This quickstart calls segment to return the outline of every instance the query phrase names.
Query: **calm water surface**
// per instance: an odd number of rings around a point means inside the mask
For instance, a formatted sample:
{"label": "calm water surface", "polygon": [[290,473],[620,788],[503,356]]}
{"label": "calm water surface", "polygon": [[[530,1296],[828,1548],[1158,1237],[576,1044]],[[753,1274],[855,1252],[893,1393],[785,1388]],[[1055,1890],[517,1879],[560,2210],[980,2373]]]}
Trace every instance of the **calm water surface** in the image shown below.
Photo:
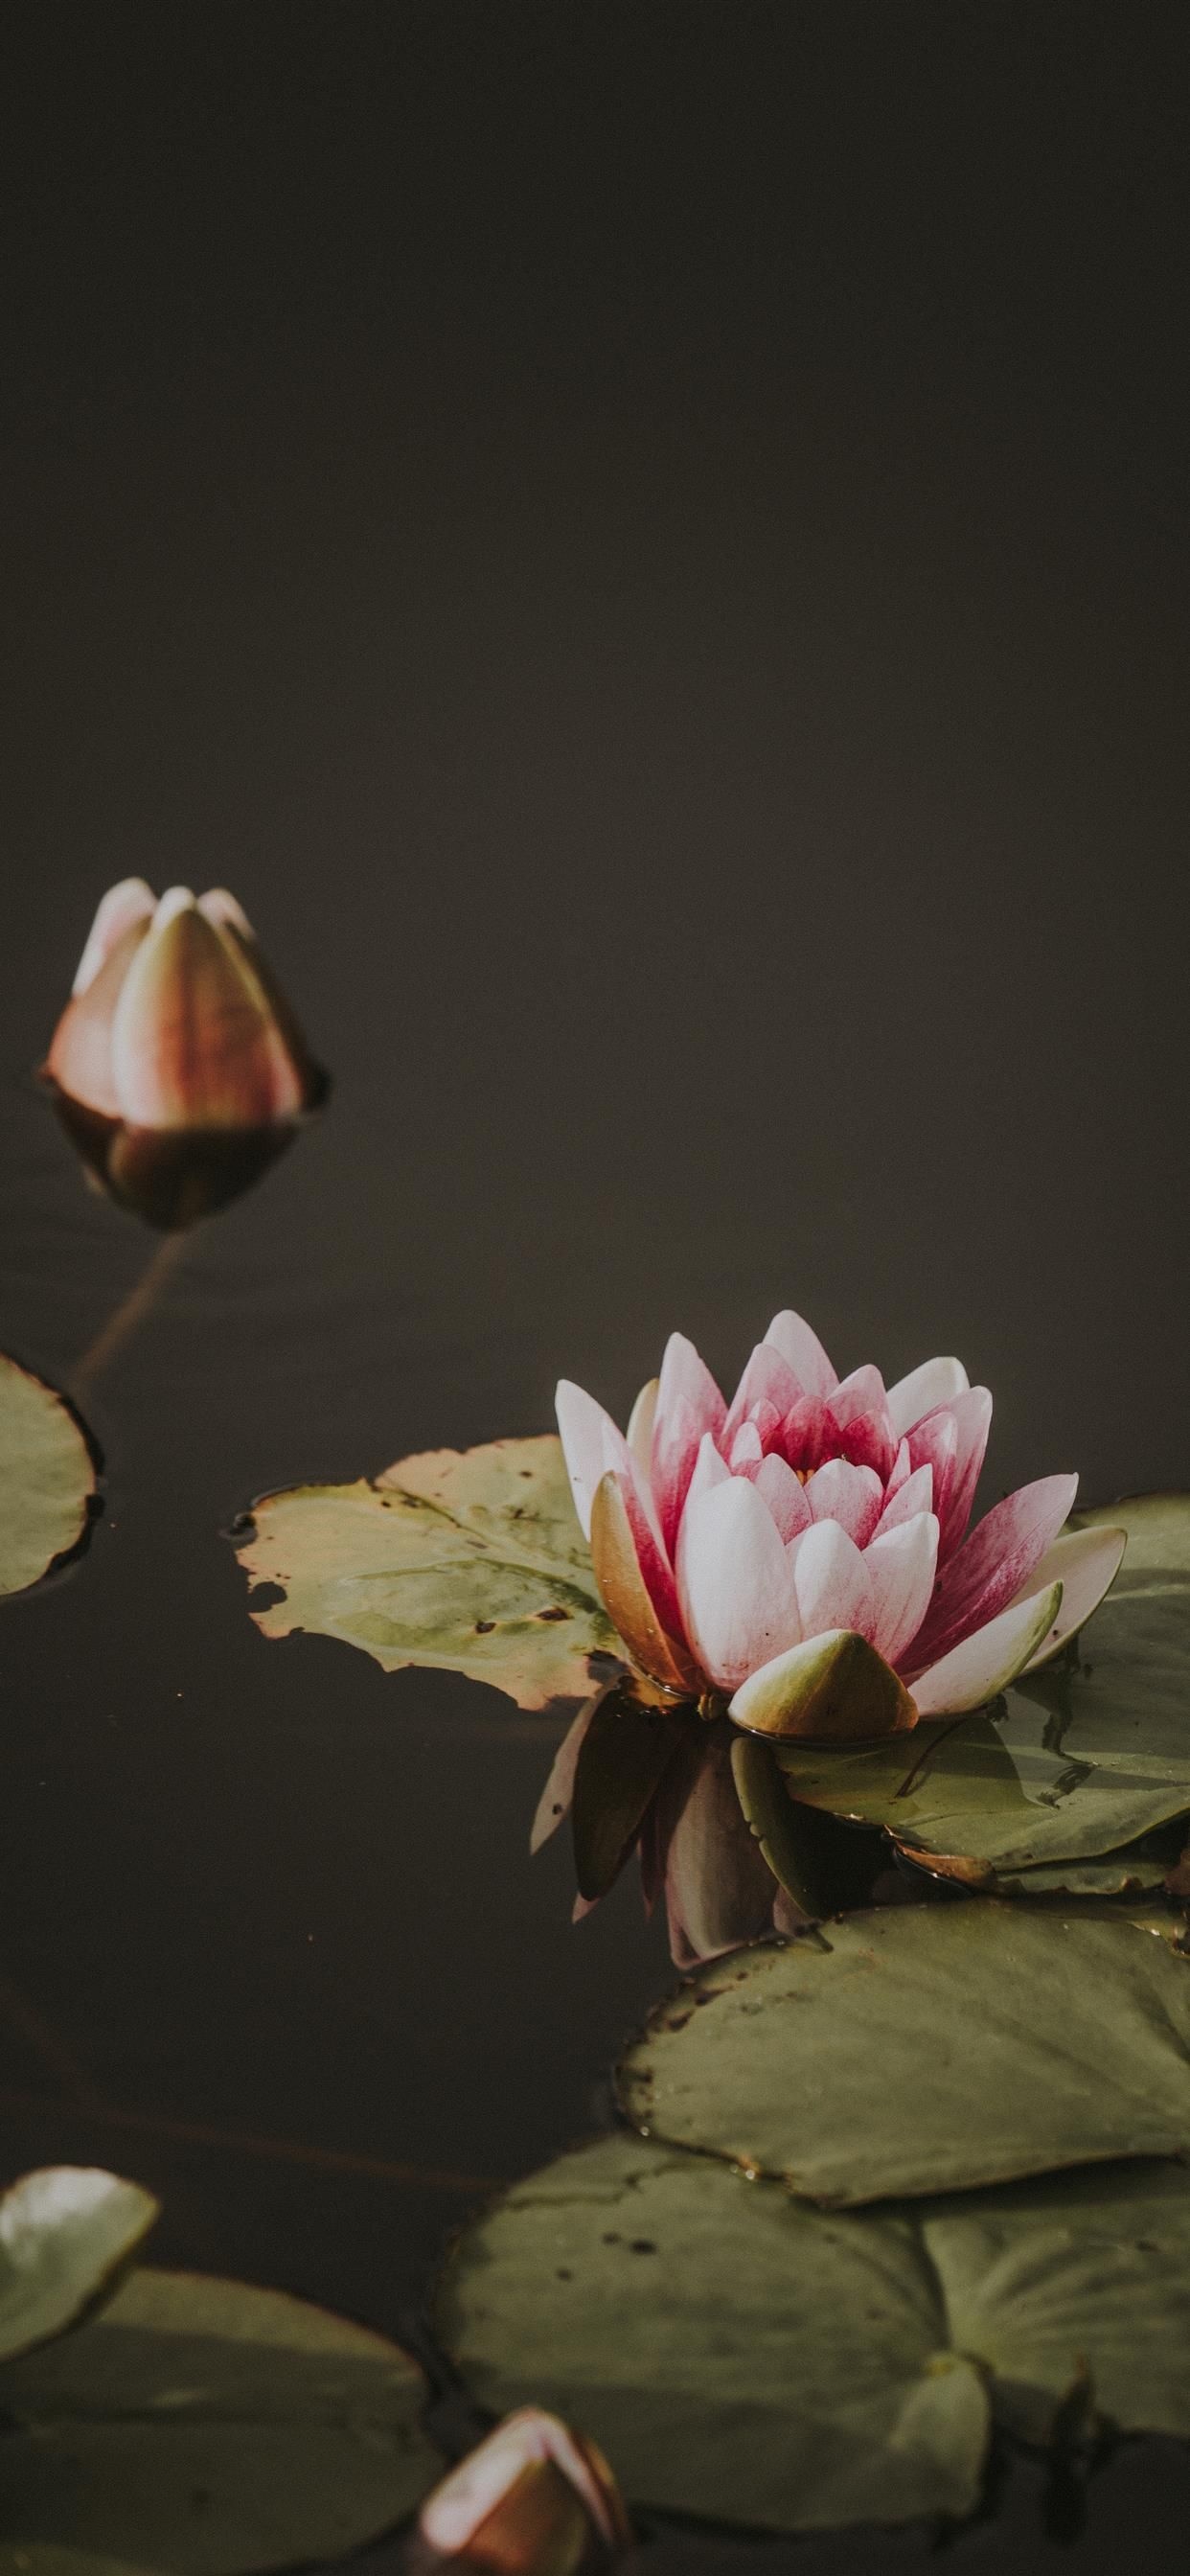
{"label": "calm water surface", "polygon": [[[286,2287],[398,2332],[409,2330],[449,2231],[489,2192],[607,2120],[604,2073],[620,2042],[672,1976],[660,1924],[645,1925],[634,1875],[578,1930],[570,1928],[571,1868],[565,1836],[529,1865],[527,1826],[561,1721],[522,1716],[495,1695],[447,1674],[386,1676],[364,1655],[318,1638],[267,1644],[254,1632],[226,1529],[252,1494],[279,1482],[377,1469],[409,1448],[546,1422],[549,1390],[527,1405],[525,1334],[485,1328],[482,1294],[419,1293],[392,1226],[371,1260],[360,1259],[349,1129],[381,1106],[341,1095],[254,1197],[185,1238],[143,1323],[88,1390],[88,1414],[106,1455],[105,1510],[85,1558],[4,1611],[7,1714],[0,1973],[5,2164],[97,2159],[149,2183],[164,2201],[156,2257]],[[88,1194],[35,1086],[16,1078],[5,1095],[6,1341],[68,1386],[95,1333],[153,1255],[154,1239]],[[1079,2571],[1113,2567],[1139,2493],[1190,2501],[1190,2476],[1176,2446],[1131,2445],[1095,2483],[1091,2522],[1032,2465],[1007,2470],[1001,2519],[951,2544],[962,2567],[1049,2564],[1048,2522]],[[655,2569],[785,2567],[814,2576],[923,2564],[927,2534],[729,2542],[657,2532]]]}
{"label": "calm water surface", "polygon": [[[577,1931],[565,1843],[527,1863],[527,1827],[559,1728],[450,1675],[392,1675],[327,1640],[262,1641],[225,1530],[256,1493],[549,1424],[555,1378],[572,1375],[623,1415],[675,1326],[731,1377],[777,1306],[796,1305],[845,1367],[957,1350],[997,1397],[985,1501],[1035,1475],[1078,1465],[1085,1499],[1189,1481],[1185,1237],[1185,423],[1167,353],[1180,342],[1181,77],[1149,22],[934,9],[471,3],[178,9],[58,1],[14,16],[2,402],[9,750],[0,783],[7,930],[0,961],[0,1343],[64,1386],[146,1263],[152,1238],[88,1194],[33,1080],[101,889],[128,873],[237,890],[336,1081],[330,1110],[256,1191],[189,1238],[152,1311],[85,1400],[106,1459],[105,1510],[85,1559],[1,1613],[0,2098],[4,2167],[97,2158],[161,2193],[157,2257],[276,2283],[400,2331],[467,2209],[603,2119],[605,2068],[672,1972],[630,1879]],[[1135,2443],[1095,2477],[1087,2519],[1029,2463],[1004,2465],[999,2514],[949,2546],[962,2576],[1101,2576],[1185,2540],[1190,2481],[1180,2449]],[[656,2540],[652,2568],[876,2576],[925,2567],[928,2534],[771,2544]]]}

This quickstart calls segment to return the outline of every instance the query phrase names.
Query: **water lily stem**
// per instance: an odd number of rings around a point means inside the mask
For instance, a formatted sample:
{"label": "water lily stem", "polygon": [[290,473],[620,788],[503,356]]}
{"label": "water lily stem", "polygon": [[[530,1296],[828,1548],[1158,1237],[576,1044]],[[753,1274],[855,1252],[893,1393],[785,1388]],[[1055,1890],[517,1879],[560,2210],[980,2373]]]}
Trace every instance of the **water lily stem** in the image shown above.
{"label": "water lily stem", "polygon": [[151,1313],[163,1288],[178,1265],[187,1240],[180,1231],[163,1235],[145,1268],[100,1329],[73,1372],[73,1390],[77,1395],[89,1390]]}

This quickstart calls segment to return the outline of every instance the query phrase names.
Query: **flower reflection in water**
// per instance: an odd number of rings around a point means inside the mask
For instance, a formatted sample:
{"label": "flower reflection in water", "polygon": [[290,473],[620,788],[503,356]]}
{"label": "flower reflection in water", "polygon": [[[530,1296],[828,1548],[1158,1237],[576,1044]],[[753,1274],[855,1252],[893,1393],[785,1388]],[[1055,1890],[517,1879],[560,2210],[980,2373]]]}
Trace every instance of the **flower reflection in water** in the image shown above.
{"label": "flower reflection in water", "polygon": [[181,1231],[250,1187],[291,1143],[303,1119],[325,1098],[328,1087],[234,897],[219,889],[195,899],[187,888],[173,888],[157,902],[144,880],[129,879],[108,891],[99,908],[43,1071],[61,1121],[94,1183],[160,1231]]}
{"label": "flower reflection in water", "polygon": [[643,1820],[639,1851],[644,1892],[648,1906],[664,1899],[672,1959],[683,1970],[772,1932],[791,1932],[805,1924],[805,1915],[775,1878],[741,1810],[732,1770],[732,1730],[723,1723],[711,1729],[693,1725],[684,1735]]}
{"label": "flower reflection in water", "polygon": [[702,1718],[693,1706],[665,1708],[630,1678],[614,1682],[578,1714],[558,1750],[531,1833],[534,1852],[570,1817],[579,1885],[575,1920],[591,1912],[635,1855],[647,1912],[664,1903],[673,1962],[682,1971],[755,1939],[801,1930],[824,1914],[892,1892],[880,1836],[795,1807],[776,1778],[777,1814],[788,1813],[778,1852],[743,1810],[748,1787],[739,1765],[771,1763],[767,1747],[749,1743],[728,1720]]}

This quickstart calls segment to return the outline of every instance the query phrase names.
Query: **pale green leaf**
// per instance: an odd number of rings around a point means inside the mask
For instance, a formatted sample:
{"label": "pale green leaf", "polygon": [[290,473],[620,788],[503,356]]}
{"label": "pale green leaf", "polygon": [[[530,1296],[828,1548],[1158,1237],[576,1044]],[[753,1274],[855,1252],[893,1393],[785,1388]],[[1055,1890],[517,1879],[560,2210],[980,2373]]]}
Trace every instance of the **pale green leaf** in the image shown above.
{"label": "pale green leaf", "polygon": [[489,1682],[529,1709],[591,1692],[593,1654],[624,1657],[600,1602],[588,1550],[576,1517],[557,1438],[499,1441],[467,1452],[440,1451],[402,1460],[374,1482],[287,1489],[255,1505],[252,1528],[240,1551],[251,1582],[280,1588],[283,1599],[252,1613],[266,1636],[318,1632],[366,1649],[388,1671],[412,1665],[446,1667]]}
{"label": "pale green leaf", "polygon": [[0,1353],[0,1594],[14,1593],[36,1582],[57,1559],[69,1553],[78,1543],[86,1528],[96,1480],[87,1441],[63,1397],[11,1358]]}

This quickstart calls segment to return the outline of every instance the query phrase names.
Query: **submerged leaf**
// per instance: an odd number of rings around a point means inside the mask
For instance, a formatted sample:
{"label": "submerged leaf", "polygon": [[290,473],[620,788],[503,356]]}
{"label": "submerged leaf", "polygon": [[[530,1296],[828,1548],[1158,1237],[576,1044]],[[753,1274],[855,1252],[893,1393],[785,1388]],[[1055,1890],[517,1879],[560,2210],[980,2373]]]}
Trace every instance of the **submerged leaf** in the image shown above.
{"label": "submerged leaf", "polygon": [[854,2213],[823,2213],[769,2180],[748,2181],[721,2162],[617,2135],[565,2157],[510,2192],[462,2235],[443,2280],[436,2321],[476,2398],[499,2410],[533,2393],[582,2422],[613,2459],[628,2496],[639,2505],[786,2530],[967,2513],[978,2500],[990,2418],[1037,2443],[1055,2437],[1073,2392],[1082,2392],[1091,2428],[1190,2436],[1190,2179],[1178,2165],[1109,2166],[997,2190]]}
{"label": "submerged leaf", "polygon": [[56,1560],[74,1550],[86,1529],[96,1478],[86,1438],[62,1396],[7,1355],[0,1353],[0,1595],[18,1591],[36,1582]]}
{"label": "submerged leaf", "polygon": [[315,1631],[366,1649],[388,1671],[415,1665],[445,1667],[491,1683],[529,1710],[591,1692],[593,1654],[624,1658],[599,1599],[590,1557],[574,1512],[558,1439],[503,1440],[468,1452],[436,1451],[401,1460],[373,1483],[294,1488],[268,1496],[254,1507],[252,1528],[240,1551],[250,1581],[279,1588],[284,1598],[252,1614],[268,1637]]}
{"label": "submerged leaf", "polygon": [[0,2361],[5,2361],[63,2331],[95,2297],[156,2220],[159,2205],[150,2193],[99,2169],[54,2166],[26,2174],[0,2197]]}
{"label": "submerged leaf", "polygon": [[800,1801],[882,1828],[907,1852],[974,1884],[1012,1883],[1021,1871],[1107,1856],[1170,1819],[1190,1814],[1190,1495],[1145,1496],[1081,1518],[1080,1526],[1121,1525],[1128,1530],[1128,1549],[1116,1584],[1097,1611],[1081,1650],[1014,1684],[995,1708],[957,1721],[921,1722],[911,1739],[862,1750],[819,1752],[791,1743],[777,1750],[791,1793]]}
{"label": "submerged leaf", "polygon": [[825,1936],[736,1955],[708,1968],[688,1987],[659,2007],[618,2071],[622,2107],[645,2134],[777,2175],[794,2190],[831,2205],[971,2187],[1105,2158],[1190,2154],[1190,1965],[1151,1932],[1097,1910],[1050,1912],[985,1899],[939,1908],[891,1908],[832,1922]]}
{"label": "submerged leaf", "polygon": [[244,2285],[146,2269],[133,2272],[99,2314],[59,2340],[0,2368],[0,2413],[10,2421],[0,2437],[0,2576],[149,2570],[156,2576],[240,2576],[336,2556],[376,2536],[412,2510],[436,2474],[436,2457],[417,2426],[425,2389],[415,2365],[386,2339],[287,2296]]}

